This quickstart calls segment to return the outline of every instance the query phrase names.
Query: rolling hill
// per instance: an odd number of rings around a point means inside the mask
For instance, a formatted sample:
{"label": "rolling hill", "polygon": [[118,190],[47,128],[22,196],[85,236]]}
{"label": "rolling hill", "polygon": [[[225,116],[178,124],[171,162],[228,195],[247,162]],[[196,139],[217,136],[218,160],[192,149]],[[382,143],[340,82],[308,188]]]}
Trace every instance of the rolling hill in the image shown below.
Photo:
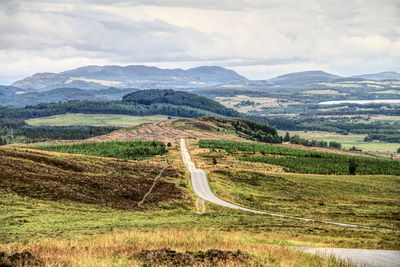
{"label": "rolling hill", "polygon": [[392,71],[387,71],[389,72],[384,72],[369,74],[367,74],[352,76],[358,78],[375,80],[379,81],[386,80],[400,80],[400,73],[399,73]]}
{"label": "rolling hill", "polygon": [[247,80],[246,78],[231,70],[216,66],[203,66],[186,70],[178,69],[163,69],[154,67],[139,65],[132,65],[128,66],[87,66],[58,73],[38,73],[24,79],[14,82],[12,86],[32,91],[45,91],[65,87],[73,87],[90,90],[94,90],[105,89],[109,87],[126,88],[191,88],[212,86],[233,81],[242,80]]}

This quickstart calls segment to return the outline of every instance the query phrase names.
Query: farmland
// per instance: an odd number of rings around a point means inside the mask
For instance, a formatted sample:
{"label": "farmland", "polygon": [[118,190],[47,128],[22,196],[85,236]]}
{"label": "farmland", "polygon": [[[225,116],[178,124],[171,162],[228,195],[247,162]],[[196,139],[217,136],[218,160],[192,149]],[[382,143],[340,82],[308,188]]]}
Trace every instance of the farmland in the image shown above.
{"label": "farmland", "polygon": [[111,114],[87,114],[77,113],[73,114],[69,113],[69,114],[56,115],[47,117],[43,117],[25,120],[27,124],[33,126],[103,126],[126,127],[130,127],[149,122],[153,122],[167,119],[169,116],[162,115],[140,116],[119,115]]}
{"label": "farmland", "polygon": [[303,138],[309,139],[310,140],[325,141],[329,142],[334,141],[341,143],[343,148],[349,149],[354,146],[364,151],[379,152],[386,152],[395,153],[400,146],[400,143],[393,143],[378,141],[369,142],[365,142],[364,139],[367,135],[365,134],[343,134],[315,131],[277,131],[282,136],[284,136],[286,132],[289,132],[290,136],[298,135]]}

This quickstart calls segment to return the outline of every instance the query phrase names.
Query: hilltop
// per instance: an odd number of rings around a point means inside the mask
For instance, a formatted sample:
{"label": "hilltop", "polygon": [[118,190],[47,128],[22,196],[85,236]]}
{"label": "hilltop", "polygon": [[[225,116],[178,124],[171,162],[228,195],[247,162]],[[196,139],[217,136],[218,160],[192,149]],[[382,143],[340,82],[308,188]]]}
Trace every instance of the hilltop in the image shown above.
{"label": "hilltop", "polygon": [[90,90],[106,89],[110,87],[127,88],[188,88],[205,87],[234,81],[247,80],[246,78],[231,70],[217,66],[203,66],[186,70],[180,69],[164,69],[141,65],[117,66],[97,66],[93,65],[79,68],[58,73],[38,73],[24,79],[14,82],[12,86],[31,91],[45,91],[65,87],[73,88],[72,87]]}
{"label": "hilltop", "polygon": [[328,73],[320,70],[316,70],[314,71],[309,71],[297,72],[281,75],[277,77],[263,80],[258,80],[236,81],[223,84],[218,86],[220,88],[246,90],[253,90],[269,92],[282,92],[282,90],[296,92],[304,90],[317,89],[334,89],[346,92],[366,92],[376,90],[377,88],[388,89],[397,89],[397,83],[400,78],[399,74],[395,72],[385,72],[373,74],[365,74],[348,77],[345,77]]}

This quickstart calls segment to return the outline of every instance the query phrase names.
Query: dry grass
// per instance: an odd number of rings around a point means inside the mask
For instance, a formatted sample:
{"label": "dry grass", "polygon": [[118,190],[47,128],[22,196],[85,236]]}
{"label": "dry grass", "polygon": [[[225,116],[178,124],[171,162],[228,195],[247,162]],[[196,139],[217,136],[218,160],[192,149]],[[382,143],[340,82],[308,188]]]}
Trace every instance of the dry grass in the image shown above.
{"label": "dry grass", "polygon": [[[27,250],[48,265],[93,266],[140,266],[144,263],[134,256],[143,249],[149,250],[167,247],[181,252],[192,251],[205,251],[211,249],[216,249],[226,251],[232,251],[239,250],[247,252],[253,256],[250,260],[242,265],[249,266],[350,266],[331,258],[322,258],[317,256],[309,255],[280,246],[252,242],[253,237],[248,238],[240,232],[218,232],[206,230],[189,230],[183,231],[168,230],[161,232],[143,232],[139,230],[132,230],[123,232],[96,236],[82,240],[45,240],[37,242],[31,242],[26,245],[15,243],[0,246],[0,250],[9,253],[14,253],[18,251]],[[237,263],[224,263],[224,266],[237,266]]]}

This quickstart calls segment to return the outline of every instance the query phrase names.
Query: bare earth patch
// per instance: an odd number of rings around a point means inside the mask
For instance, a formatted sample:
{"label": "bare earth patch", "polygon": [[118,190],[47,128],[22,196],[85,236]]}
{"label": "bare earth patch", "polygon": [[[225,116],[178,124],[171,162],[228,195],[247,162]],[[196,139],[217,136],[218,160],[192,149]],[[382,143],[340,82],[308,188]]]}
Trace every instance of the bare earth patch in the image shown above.
{"label": "bare earth patch", "polygon": [[246,262],[250,257],[250,255],[246,253],[239,250],[234,252],[230,251],[225,251],[213,249],[208,250],[204,252],[202,251],[193,252],[189,251],[184,253],[179,252],[166,248],[161,249],[153,250],[143,250],[135,255],[142,261],[149,264],[161,265],[174,266],[212,266],[230,263],[242,264]]}

